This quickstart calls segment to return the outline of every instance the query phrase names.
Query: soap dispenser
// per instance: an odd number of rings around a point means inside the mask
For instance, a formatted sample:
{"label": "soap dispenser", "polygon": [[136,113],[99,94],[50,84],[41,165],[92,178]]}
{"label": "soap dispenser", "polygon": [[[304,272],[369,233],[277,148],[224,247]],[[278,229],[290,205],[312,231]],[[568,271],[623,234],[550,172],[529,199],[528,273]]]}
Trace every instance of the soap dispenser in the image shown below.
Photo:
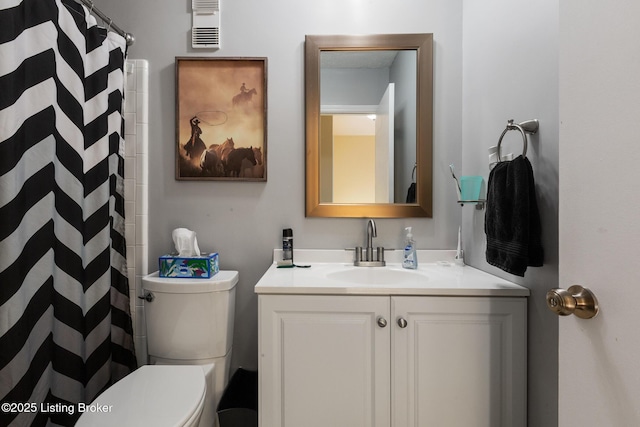
{"label": "soap dispenser", "polygon": [[412,231],[412,227],[406,227],[404,231],[407,231],[404,251],[402,264],[403,268],[410,269],[417,269],[418,264],[415,246],[415,242],[413,239]]}

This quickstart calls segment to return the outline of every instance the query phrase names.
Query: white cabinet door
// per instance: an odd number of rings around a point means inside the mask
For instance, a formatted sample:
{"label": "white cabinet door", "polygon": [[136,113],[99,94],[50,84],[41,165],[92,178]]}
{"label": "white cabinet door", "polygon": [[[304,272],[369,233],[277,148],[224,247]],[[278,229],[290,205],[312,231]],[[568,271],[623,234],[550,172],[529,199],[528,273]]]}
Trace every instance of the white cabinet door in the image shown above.
{"label": "white cabinet door", "polygon": [[[494,427],[521,427],[526,425],[526,298],[406,297],[391,297],[392,337],[392,427],[431,427],[454,426]],[[407,320],[406,327],[402,328],[397,323],[399,319]]]}
{"label": "white cabinet door", "polygon": [[259,295],[259,319],[260,427],[388,427],[390,423],[390,325],[382,328],[378,324],[379,317],[389,321],[389,298],[380,296],[327,296]]}

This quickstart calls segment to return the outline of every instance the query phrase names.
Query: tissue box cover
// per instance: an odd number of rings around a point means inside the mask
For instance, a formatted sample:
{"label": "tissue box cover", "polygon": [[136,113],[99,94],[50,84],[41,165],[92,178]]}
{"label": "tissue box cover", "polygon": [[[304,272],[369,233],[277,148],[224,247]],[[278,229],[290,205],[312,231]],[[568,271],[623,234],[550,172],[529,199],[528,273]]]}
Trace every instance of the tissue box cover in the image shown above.
{"label": "tissue box cover", "polygon": [[218,253],[204,253],[196,257],[180,257],[175,254],[164,255],[159,258],[159,277],[185,278],[201,278],[205,279],[210,278],[219,272],[219,268]]}

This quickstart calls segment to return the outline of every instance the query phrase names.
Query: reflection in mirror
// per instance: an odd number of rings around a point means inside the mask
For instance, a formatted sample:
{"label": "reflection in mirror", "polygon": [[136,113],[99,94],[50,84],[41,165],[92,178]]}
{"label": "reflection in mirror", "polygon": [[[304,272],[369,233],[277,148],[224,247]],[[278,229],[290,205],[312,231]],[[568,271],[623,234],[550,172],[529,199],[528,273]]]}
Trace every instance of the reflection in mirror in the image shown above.
{"label": "reflection in mirror", "polygon": [[431,137],[432,95],[431,34],[407,34],[403,35],[357,36],[307,36],[305,44],[307,137],[307,216],[366,217],[394,217],[431,216]]}
{"label": "reflection in mirror", "polygon": [[[332,199],[325,197],[331,192],[324,188],[324,183],[330,181],[322,175],[330,170],[321,169],[320,184],[321,202],[330,203],[414,203],[415,199],[406,197],[412,182],[412,173],[416,160],[416,114],[417,54],[415,50],[382,50],[378,51],[321,51],[320,56],[320,104],[321,116],[320,143],[322,153],[334,152],[334,162],[343,168],[334,167],[332,171],[336,176],[332,183],[334,187]],[[323,126],[330,124],[332,118],[339,120],[333,126],[333,139]],[[334,151],[324,148],[324,144],[334,144]],[[371,120],[359,120],[355,117],[369,117]],[[361,128],[368,124],[369,130]],[[351,123],[347,128],[345,121]],[[354,123],[363,123],[359,127]]]}
{"label": "reflection in mirror", "polygon": [[[321,118],[320,139],[320,203],[374,203],[378,201],[384,203],[389,202],[389,189],[387,183],[379,183],[381,179],[388,178],[388,164],[383,164],[384,170],[376,170],[376,128],[375,114],[322,114]],[[382,191],[376,193],[376,187],[380,187]]]}

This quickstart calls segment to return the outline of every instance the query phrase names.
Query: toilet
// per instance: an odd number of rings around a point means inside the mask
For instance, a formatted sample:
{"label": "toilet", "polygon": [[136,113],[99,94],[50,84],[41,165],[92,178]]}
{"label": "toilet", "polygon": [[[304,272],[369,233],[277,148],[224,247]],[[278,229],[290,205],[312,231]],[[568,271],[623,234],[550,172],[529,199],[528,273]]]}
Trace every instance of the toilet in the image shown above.
{"label": "toilet", "polygon": [[76,426],[119,426],[212,427],[216,425],[216,408],[229,377],[229,369],[232,350],[233,326],[235,310],[235,287],[238,281],[238,271],[220,271],[209,279],[160,278],[157,272],[144,277],[142,283],[145,295],[149,295],[144,304],[149,360],[150,364],[141,367],[109,388],[92,402],[95,408],[109,408],[105,411],[91,411],[91,405],[87,405],[88,410],[81,415]]}

